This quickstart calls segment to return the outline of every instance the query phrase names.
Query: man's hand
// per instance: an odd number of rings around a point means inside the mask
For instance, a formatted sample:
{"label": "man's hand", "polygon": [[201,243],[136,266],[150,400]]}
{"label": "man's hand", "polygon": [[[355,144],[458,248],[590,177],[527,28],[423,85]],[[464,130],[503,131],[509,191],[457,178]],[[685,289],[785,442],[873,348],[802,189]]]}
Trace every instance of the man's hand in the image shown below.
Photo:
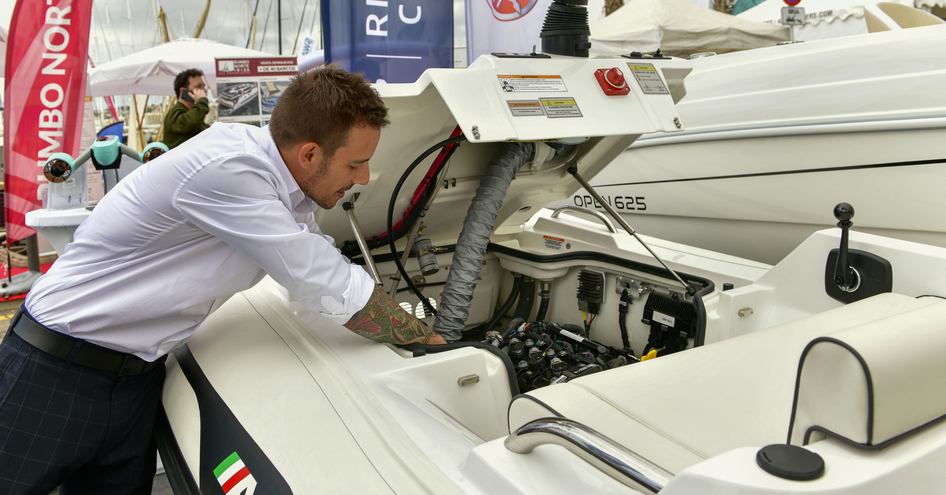
{"label": "man's hand", "polygon": [[199,87],[192,90],[190,90],[191,94],[195,101],[201,98],[206,98],[207,96],[207,92],[205,88]]}
{"label": "man's hand", "polygon": [[362,336],[378,342],[398,344],[409,344],[418,343],[438,345],[447,344],[443,338],[404,310],[380,288],[376,287],[368,302],[363,309],[354,314],[344,326],[350,330]]}

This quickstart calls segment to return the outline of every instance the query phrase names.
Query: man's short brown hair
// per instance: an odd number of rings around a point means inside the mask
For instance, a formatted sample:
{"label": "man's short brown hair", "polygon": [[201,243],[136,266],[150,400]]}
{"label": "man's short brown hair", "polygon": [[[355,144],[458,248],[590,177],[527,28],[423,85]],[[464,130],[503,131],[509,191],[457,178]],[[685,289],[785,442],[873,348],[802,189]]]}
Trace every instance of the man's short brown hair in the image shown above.
{"label": "man's short brown hair", "polygon": [[317,142],[325,156],[329,157],[346,142],[349,130],[357,126],[383,127],[388,124],[386,107],[378,94],[361,75],[349,72],[332,65],[306,72],[296,77],[283,92],[274,108],[269,125],[271,134],[278,147],[285,147],[304,142]]}

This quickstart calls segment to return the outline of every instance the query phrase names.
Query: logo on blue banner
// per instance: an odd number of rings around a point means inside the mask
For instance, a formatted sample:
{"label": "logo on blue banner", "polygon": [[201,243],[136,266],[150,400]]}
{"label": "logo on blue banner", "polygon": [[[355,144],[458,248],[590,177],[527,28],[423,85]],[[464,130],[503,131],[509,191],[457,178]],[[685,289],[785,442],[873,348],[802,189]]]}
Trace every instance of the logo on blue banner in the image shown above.
{"label": "logo on blue banner", "polygon": [[453,67],[453,2],[442,0],[322,0],[322,22],[326,63],[335,63],[348,70],[363,73],[369,81],[413,82],[429,67]]}
{"label": "logo on blue banner", "polygon": [[537,4],[538,0],[485,0],[490,7],[490,9],[496,19],[500,21],[513,21],[521,18],[528,14],[533,8]]}

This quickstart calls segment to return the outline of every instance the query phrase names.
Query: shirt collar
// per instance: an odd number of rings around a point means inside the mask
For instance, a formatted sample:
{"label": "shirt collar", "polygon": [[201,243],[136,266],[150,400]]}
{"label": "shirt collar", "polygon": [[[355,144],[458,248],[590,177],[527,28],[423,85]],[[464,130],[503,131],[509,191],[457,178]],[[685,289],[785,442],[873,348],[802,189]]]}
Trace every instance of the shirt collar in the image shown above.
{"label": "shirt collar", "polygon": [[268,124],[261,129],[265,132],[265,137],[264,141],[261,145],[276,168],[281,180],[286,184],[288,190],[292,208],[295,209],[308,200],[289,170],[278,150],[277,146],[271,135]]}

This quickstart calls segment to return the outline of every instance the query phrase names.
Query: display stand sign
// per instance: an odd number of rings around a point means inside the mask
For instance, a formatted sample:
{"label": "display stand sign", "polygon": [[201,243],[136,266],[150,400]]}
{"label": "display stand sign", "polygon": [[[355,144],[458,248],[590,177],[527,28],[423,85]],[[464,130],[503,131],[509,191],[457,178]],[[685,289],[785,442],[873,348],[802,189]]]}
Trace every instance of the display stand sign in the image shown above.
{"label": "display stand sign", "polygon": [[278,99],[293,77],[298,75],[296,57],[247,57],[243,58],[215,58],[217,88],[218,122],[236,122],[262,126],[267,124]]}
{"label": "display stand sign", "polygon": [[801,0],[784,0],[786,6],[781,9],[781,24],[793,26],[794,25],[803,25],[806,21],[805,9],[798,6]]}

